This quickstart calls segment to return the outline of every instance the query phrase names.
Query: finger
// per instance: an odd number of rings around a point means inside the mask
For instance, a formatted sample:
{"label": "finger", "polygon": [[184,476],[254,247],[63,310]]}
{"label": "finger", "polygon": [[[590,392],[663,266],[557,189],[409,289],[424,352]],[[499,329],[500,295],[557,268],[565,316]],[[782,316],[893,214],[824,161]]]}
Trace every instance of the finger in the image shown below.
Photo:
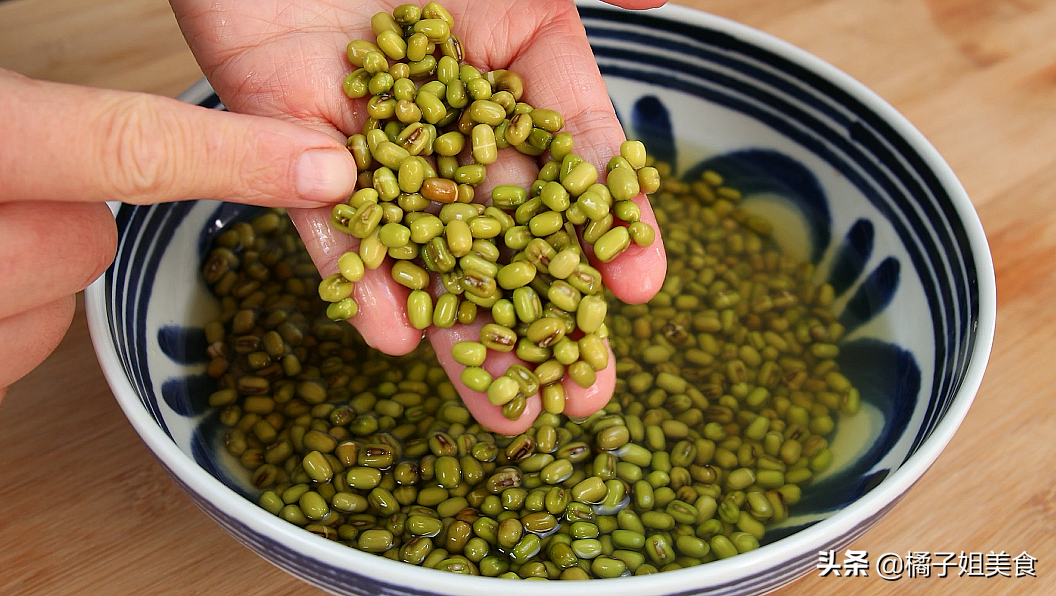
{"label": "finger", "polygon": [[[543,410],[542,401],[538,393],[528,396],[524,411],[517,420],[507,419],[501,412],[501,407],[491,403],[485,393],[469,389],[461,380],[461,374],[465,367],[454,360],[451,351],[453,346],[460,341],[479,341],[480,330],[489,320],[480,316],[473,324],[455,326],[448,329],[431,327],[426,333],[442,366],[475,420],[491,431],[509,435],[519,434],[529,428]],[[586,417],[603,408],[611,397],[615,387],[615,359],[610,349],[608,366],[596,373],[596,382],[589,387],[581,387],[567,376],[561,381],[565,388],[566,394],[565,414],[575,417]],[[503,375],[512,364],[527,364],[512,353],[489,351],[483,367],[494,377]]]}
{"label": "finger", "polygon": [[565,386],[567,397],[563,414],[573,417],[585,417],[593,414],[604,408],[612,396],[615,389],[616,375],[615,365],[616,359],[606,339],[605,344],[609,354],[607,367],[597,372],[594,384],[585,388],[580,386],[566,374],[562,381]]}
{"label": "finger", "polygon": [[[556,109],[564,115],[566,129],[575,139],[574,153],[598,167],[599,178],[604,179],[605,167],[612,156],[619,155],[620,145],[626,138],[611,103],[582,26],[573,8],[556,15],[541,26],[536,36],[514,60],[510,67],[525,79],[525,101],[534,106]],[[667,261],[653,211],[645,195],[639,195],[635,200],[642,212],[642,220],[652,225],[657,234],[655,242],[647,248],[633,247],[609,263],[595,263],[615,295],[625,302],[640,303],[648,300],[658,292],[666,275]]]}
{"label": "finger", "polygon": [[0,203],[0,320],[73,294],[83,289],[108,267],[116,251],[116,225],[109,209],[104,204],[74,203]]}
{"label": "finger", "polygon": [[[406,306],[409,290],[391,279],[391,261],[387,258],[378,269],[367,269],[363,278],[355,284],[353,295],[359,306],[358,314],[349,321],[360,333],[368,345],[388,354],[399,355],[405,354],[416,348],[422,337],[422,332],[411,325],[406,314]],[[334,229],[330,224],[330,207],[312,209],[289,209],[289,214],[317,268],[323,277],[339,272],[337,261],[347,251],[358,251],[359,239]]]}
{"label": "finger", "polygon": [[47,358],[50,353],[56,348],[64,336],[72,321],[75,308],[75,300],[73,294],[0,320],[0,387],[7,387],[28,373]]}
{"label": "finger", "polygon": [[341,200],[352,191],[357,173],[349,152],[332,136],[288,122],[206,109],[153,95],[87,88],[37,81],[0,70],[0,113],[20,115],[0,120],[0,136],[8,147],[19,147],[18,151],[0,151],[0,200],[124,201],[138,204],[187,199],[215,199],[271,206],[316,206]]}
{"label": "finger", "polygon": [[632,242],[626,250],[607,263],[600,262],[593,253],[593,247],[586,243],[582,244],[592,265],[602,273],[605,284],[620,301],[632,304],[645,303],[654,297],[660,290],[666,277],[667,265],[667,257],[656,219],[644,193],[635,198],[634,202],[639,205],[642,215],[640,220],[652,226],[656,233],[656,237],[650,246],[640,247]]}
{"label": "finger", "polygon": [[[427,330],[427,335],[434,349],[438,360],[475,420],[490,431],[508,435],[515,435],[522,432],[530,426],[542,411],[541,397],[537,394],[528,397],[526,405],[520,417],[516,420],[507,419],[501,412],[501,407],[491,403],[485,393],[469,389],[461,380],[461,373],[466,367],[454,360],[451,353],[452,346],[460,341],[479,341],[481,327],[489,320],[479,316],[473,323],[466,325],[459,325],[446,329],[433,327]],[[510,365],[521,362],[513,353],[502,353],[489,350],[487,358],[483,366],[493,377],[504,374]]]}

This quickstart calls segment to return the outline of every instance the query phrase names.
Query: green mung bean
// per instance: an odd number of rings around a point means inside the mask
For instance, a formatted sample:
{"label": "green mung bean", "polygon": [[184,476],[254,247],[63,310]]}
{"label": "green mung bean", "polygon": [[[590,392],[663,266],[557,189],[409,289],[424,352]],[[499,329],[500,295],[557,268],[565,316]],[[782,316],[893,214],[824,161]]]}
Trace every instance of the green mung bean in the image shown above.
{"label": "green mung bean", "polygon": [[407,310],[410,323],[417,329],[425,329],[432,323],[433,313],[433,305],[431,295],[423,290],[417,289],[409,294],[407,301]]}

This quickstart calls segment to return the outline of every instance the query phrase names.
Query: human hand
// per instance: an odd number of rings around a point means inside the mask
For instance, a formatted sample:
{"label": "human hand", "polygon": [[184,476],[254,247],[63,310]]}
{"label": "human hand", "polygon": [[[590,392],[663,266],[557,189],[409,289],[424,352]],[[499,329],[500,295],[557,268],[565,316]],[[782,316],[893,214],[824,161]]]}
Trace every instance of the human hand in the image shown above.
{"label": "human hand", "polygon": [[208,110],[161,97],[36,81],[0,68],[0,178],[0,400],[6,388],[42,362],[63,337],[74,315],[75,294],[97,278],[111,263],[116,249],[116,225],[105,200],[118,200],[137,204],[184,199],[210,198],[266,205],[319,206],[346,198],[355,183],[355,166],[344,146],[330,135],[278,120]]}
{"label": "human hand", "polygon": [[[194,54],[225,105],[231,110],[303,123],[340,139],[360,131],[365,117],[365,101],[350,102],[340,87],[345,74],[353,70],[344,55],[349,40],[372,38],[369,23],[373,13],[392,10],[399,1],[354,2],[331,0],[292,3],[276,0],[249,5],[228,0],[170,0]],[[508,68],[525,80],[525,100],[534,106],[554,109],[565,115],[565,129],[576,138],[576,153],[603,171],[608,159],[617,153],[624,138],[572,1],[539,2],[450,0],[444,3],[455,19],[455,32],[462,41],[467,62],[483,70]],[[354,295],[361,309],[351,322],[371,345],[387,353],[402,354],[414,348],[423,335],[408,322],[404,312],[408,290],[392,281],[388,262],[357,283]],[[427,336],[475,419],[493,430],[513,435],[526,429],[543,409],[538,395],[532,397],[519,420],[507,421],[482,393],[471,391],[459,381],[462,367],[450,358],[450,346],[463,339],[477,339],[482,320],[474,324],[446,329],[430,328]],[[658,291],[666,273],[666,258],[660,241],[647,248],[633,247],[608,264],[598,264],[612,293],[626,302],[645,302]],[[359,240],[330,228],[330,208],[289,211],[322,275],[337,273],[336,261],[344,252],[357,249]],[[567,414],[585,417],[604,406],[615,386],[614,358],[610,356],[608,368],[598,372],[596,384],[585,389],[566,379]],[[488,181],[477,196],[490,196],[488,189],[496,184],[515,183],[528,187],[539,167],[533,159],[506,148],[488,169]],[[500,375],[512,360],[511,354],[490,354],[485,368]],[[655,226],[655,219],[644,196],[637,197],[645,221]],[[661,5],[662,1],[626,0],[617,4],[637,8]]]}

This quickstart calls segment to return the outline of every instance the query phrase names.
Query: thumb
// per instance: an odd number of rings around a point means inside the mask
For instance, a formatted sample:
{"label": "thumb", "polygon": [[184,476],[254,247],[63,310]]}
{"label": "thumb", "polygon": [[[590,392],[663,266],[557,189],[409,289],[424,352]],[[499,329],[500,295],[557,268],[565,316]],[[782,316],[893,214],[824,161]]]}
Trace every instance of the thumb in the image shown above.
{"label": "thumb", "polygon": [[139,204],[188,199],[216,199],[271,206],[310,207],[345,199],[355,186],[356,170],[352,157],[340,141],[324,133],[279,120],[210,110],[155,95],[88,88],[33,80],[0,69],[0,113],[8,116],[0,121],[0,143],[19,150],[0,152],[0,201],[31,200],[95,201],[117,200]]}

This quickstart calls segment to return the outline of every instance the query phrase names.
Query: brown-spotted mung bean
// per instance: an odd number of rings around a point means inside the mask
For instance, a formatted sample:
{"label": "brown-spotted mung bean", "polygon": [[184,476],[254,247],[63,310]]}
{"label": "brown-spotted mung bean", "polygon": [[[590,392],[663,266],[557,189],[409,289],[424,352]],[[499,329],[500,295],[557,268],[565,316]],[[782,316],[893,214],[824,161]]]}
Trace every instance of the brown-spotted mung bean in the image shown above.
{"label": "brown-spotted mung bean", "polygon": [[[799,487],[825,471],[834,458],[824,434],[859,407],[861,397],[835,361],[843,331],[824,310],[832,290],[811,291],[798,265],[775,251],[763,221],[738,213],[739,194],[711,171],[683,189],[674,180],[654,197],[658,222],[673,239],[669,280],[648,306],[601,302],[600,274],[583,261],[574,235],[564,228],[546,239],[531,237],[530,219],[565,202],[553,185],[544,200],[510,191],[508,221],[493,210],[474,232],[467,222],[486,215],[472,204],[411,197],[399,187],[402,162],[379,172],[379,189],[369,182],[345,206],[340,224],[351,231],[358,211],[370,205],[399,205],[400,212],[389,210],[338,269],[350,283],[378,265],[380,227],[395,222],[409,230],[430,200],[443,204],[440,233],[419,223],[417,239],[428,239],[400,269],[413,272],[451,265],[430,323],[444,301],[444,322],[471,321],[482,306],[466,300],[461,278],[469,270],[494,280],[510,263],[529,263],[548,279],[563,279],[580,294],[554,292],[559,299],[578,298],[576,311],[556,313],[546,285],[505,273],[493,303],[512,306],[516,322],[490,338],[533,358],[524,369],[536,378],[499,376],[514,395],[510,411],[525,407],[524,391],[540,392],[545,410],[531,431],[515,440],[488,433],[471,419],[426,345],[410,356],[393,358],[371,351],[350,327],[328,322],[322,314],[352,298],[326,305],[309,298],[320,281],[286,219],[270,212],[249,228],[254,246],[239,246],[248,234],[225,236],[222,253],[204,273],[225,302],[224,315],[206,329],[218,392],[227,449],[240,458],[262,490],[261,505],[276,515],[351,546],[455,572],[474,562],[483,575],[501,576],[515,564],[562,578],[560,561],[587,556],[575,570],[587,578],[626,573],[653,572],[706,561],[756,548],[766,524],[786,519],[800,496]],[[617,358],[617,387],[605,413],[574,423],[563,418],[565,375],[602,365],[595,348],[582,349],[579,330],[608,339]],[[570,135],[528,132],[535,142],[549,141],[554,164],[546,175],[555,183],[584,163],[573,154]],[[594,182],[585,188],[572,179],[568,209],[595,201],[608,217],[622,195]],[[400,133],[387,122],[348,143],[357,162],[367,153]],[[485,393],[493,382],[478,353],[463,355],[464,377]],[[641,160],[629,146],[616,170],[637,167],[639,185],[668,166]],[[523,259],[499,262],[499,245],[518,226],[530,237],[517,240]],[[516,519],[522,531],[507,548],[496,548],[499,524]],[[522,350],[523,332],[543,317],[556,321],[537,328],[534,352]],[[394,75],[391,91],[407,95],[423,83]],[[436,142],[439,125],[422,147],[399,144],[414,158]],[[438,432],[449,437],[449,447],[433,453],[428,445]],[[643,228],[627,220],[629,240],[637,244]],[[405,188],[417,184],[416,164],[405,169]],[[550,515],[559,531],[541,542],[535,532],[550,532]],[[443,517],[458,521],[454,533],[442,522]],[[491,99],[467,87],[473,101]],[[518,109],[502,95],[499,107]],[[576,538],[559,532],[575,524]],[[607,508],[603,516],[583,499]],[[534,200],[530,213],[516,211]]]}

